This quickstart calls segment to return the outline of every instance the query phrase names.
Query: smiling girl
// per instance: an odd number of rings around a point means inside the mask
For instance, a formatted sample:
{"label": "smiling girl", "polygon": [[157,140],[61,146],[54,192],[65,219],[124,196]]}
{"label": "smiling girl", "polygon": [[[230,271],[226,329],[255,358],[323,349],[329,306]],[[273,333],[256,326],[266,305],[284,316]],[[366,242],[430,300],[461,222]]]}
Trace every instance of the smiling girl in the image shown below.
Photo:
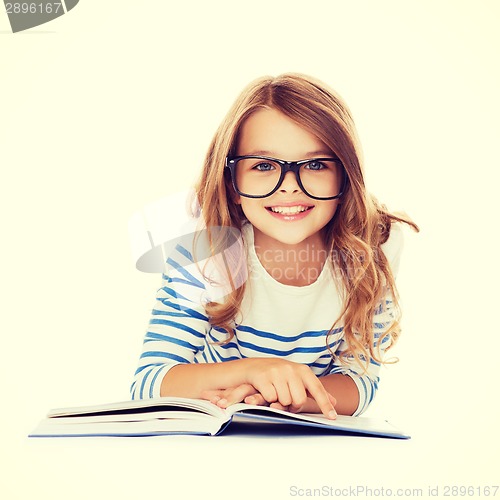
{"label": "smiling girl", "polygon": [[[231,228],[242,236],[241,262],[229,262],[229,292],[216,300],[210,296],[207,277],[202,266],[189,266],[195,262],[193,248],[178,248],[163,278],[131,392],[134,399],[167,396],[205,398],[222,407],[241,401],[298,412],[320,412],[332,419],[338,414],[358,415],[365,411],[375,395],[385,351],[393,345],[399,334],[399,312],[395,279],[402,248],[402,222],[419,229],[410,219],[390,213],[366,191],[357,136],[350,112],[339,96],[321,82],[302,74],[286,74],[276,77],[263,77],[251,83],[241,94],[218,129],[208,151],[196,192],[201,218],[209,235],[214,228]],[[246,271],[244,279],[239,279],[242,261]],[[213,256],[220,255],[214,243]]]}

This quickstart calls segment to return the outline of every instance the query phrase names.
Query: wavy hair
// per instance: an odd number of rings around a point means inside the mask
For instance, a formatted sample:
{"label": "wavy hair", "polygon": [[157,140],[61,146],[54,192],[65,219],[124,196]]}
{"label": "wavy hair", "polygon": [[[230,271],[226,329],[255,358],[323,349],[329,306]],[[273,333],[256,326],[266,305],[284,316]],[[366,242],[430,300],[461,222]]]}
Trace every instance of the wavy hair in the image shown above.
{"label": "wavy hair", "polygon": [[[347,185],[335,214],[324,230],[326,247],[330,252],[330,259],[343,284],[343,310],[327,335],[326,342],[328,347],[328,336],[339,322],[343,321],[344,337],[348,347],[341,362],[353,357],[365,371],[371,359],[383,364],[379,350],[382,343],[388,340],[390,348],[400,335],[398,295],[394,279],[388,262],[380,246],[389,238],[392,222],[404,222],[419,232],[418,226],[405,215],[389,213],[365,188],[361,150],[351,112],[338,94],[318,80],[304,74],[288,73],[274,77],[268,76],[257,79],[248,85],[238,97],[215,133],[205,158],[201,176],[196,186],[197,200],[208,231],[214,227],[229,226],[240,230],[246,220],[239,204],[235,202],[234,192],[225,164],[225,157],[235,155],[240,128],[245,120],[258,109],[276,109],[318,138],[336,154],[342,163],[347,177]],[[228,331],[228,342],[234,335],[234,321],[238,313],[245,291],[245,283],[233,289],[222,303],[208,302],[205,307],[212,326]],[[373,317],[377,307],[385,308],[386,293],[391,293],[393,305],[392,323],[383,336],[375,342],[373,328]],[[221,248],[216,242],[213,248]]]}

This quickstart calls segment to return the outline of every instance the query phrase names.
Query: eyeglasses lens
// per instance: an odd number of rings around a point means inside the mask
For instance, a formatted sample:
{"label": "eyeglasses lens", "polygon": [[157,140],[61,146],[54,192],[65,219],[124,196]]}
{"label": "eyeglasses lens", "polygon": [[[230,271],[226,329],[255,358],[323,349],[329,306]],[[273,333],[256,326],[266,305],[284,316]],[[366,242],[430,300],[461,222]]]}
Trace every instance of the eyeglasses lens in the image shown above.
{"label": "eyeglasses lens", "polygon": [[[238,190],[245,195],[256,196],[265,196],[272,192],[279,182],[281,174],[281,165],[277,162],[268,159],[250,158],[244,158],[236,161],[235,170],[235,182]],[[329,160],[312,160],[300,166],[299,176],[306,194],[321,198],[329,198],[338,195],[341,189],[342,169],[340,162]],[[294,175],[292,171],[286,175]]]}

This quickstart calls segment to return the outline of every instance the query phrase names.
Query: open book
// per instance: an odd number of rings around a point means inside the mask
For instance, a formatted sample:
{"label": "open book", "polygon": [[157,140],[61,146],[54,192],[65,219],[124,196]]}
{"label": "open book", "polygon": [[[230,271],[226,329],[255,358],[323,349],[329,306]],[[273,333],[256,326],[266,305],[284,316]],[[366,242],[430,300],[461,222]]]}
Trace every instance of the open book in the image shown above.
{"label": "open book", "polygon": [[136,436],[153,436],[179,434],[200,435],[219,435],[233,422],[299,425],[331,430],[335,432],[408,439],[408,435],[400,431],[384,420],[361,417],[339,416],[333,421],[319,414],[293,413],[272,408],[239,403],[223,409],[205,400],[167,397],[153,399],[137,400],[93,406],[55,409],[50,412],[28,436],[33,437]]}

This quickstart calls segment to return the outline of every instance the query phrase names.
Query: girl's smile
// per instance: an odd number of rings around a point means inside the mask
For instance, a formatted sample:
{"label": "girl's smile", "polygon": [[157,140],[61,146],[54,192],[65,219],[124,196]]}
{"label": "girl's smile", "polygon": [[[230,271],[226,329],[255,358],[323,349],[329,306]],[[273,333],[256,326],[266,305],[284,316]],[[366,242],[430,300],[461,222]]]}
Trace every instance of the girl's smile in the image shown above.
{"label": "girl's smile", "polygon": [[264,207],[269,211],[269,213],[273,216],[281,220],[287,221],[291,221],[300,220],[306,217],[314,209],[314,205],[294,202],[289,203],[282,203],[278,205],[273,205]]}

